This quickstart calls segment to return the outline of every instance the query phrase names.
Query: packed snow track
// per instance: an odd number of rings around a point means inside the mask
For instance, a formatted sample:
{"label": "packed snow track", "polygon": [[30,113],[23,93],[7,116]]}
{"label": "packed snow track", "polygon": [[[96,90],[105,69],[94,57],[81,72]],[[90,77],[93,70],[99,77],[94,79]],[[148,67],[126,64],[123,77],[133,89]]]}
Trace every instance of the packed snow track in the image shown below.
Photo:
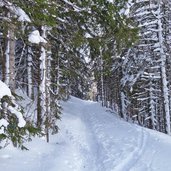
{"label": "packed snow track", "polygon": [[162,171],[170,171],[171,165],[171,139],[169,136],[150,130],[140,127],[134,124],[128,123],[120,119],[116,114],[106,111],[106,108],[102,108],[99,103],[89,101],[85,101],[72,97],[69,101],[63,104],[63,109],[62,121],[59,122],[60,131],[58,134],[51,137],[51,142],[47,145],[44,140],[36,139],[26,145],[31,149],[27,152],[21,152],[10,147],[0,151],[0,171],[7,171],[11,170],[16,171],[30,171],[34,170],[39,171]]}

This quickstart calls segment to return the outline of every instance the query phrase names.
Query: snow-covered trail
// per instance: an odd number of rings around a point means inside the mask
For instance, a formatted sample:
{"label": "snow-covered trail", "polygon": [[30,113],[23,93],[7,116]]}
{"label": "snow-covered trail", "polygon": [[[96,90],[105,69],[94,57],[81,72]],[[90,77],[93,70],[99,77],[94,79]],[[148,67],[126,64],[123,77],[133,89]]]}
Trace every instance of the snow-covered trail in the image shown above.
{"label": "snow-covered trail", "polygon": [[[171,138],[165,135],[156,132],[151,130],[145,129],[136,125],[128,123],[120,119],[115,115],[109,112],[106,112],[106,109],[101,107],[100,104],[94,102],[88,101],[84,101],[73,97],[64,107],[64,117],[65,122],[62,123],[61,127],[65,128],[66,131],[70,140],[73,145],[76,145],[78,151],[77,158],[81,159],[80,167],[75,170],[96,171],[152,171],[171,170],[168,166],[171,160],[169,157],[171,154],[171,150],[167,151],[171,146]],[[159,156],[163,156],[162,158]]]}
{"label": "snow-covered trail", "polygon": [[0,150],[0,171],[46,171],[171,171],[171,138],[168,136],[151,130],[145,129],[133,124],[128,123],[118,118],[115,114],[108,112],[97,103],[89,101],[85,101],[72,97],[68,102],[63,104],[63,111],[62,120],[59,124],[60,130],[59,134],[52,136],[50,144],[46,144],[44,140],[36,138],[33,142],[27,144],[31,151],[26,152],[22,152],[9,146],[6,149]]}

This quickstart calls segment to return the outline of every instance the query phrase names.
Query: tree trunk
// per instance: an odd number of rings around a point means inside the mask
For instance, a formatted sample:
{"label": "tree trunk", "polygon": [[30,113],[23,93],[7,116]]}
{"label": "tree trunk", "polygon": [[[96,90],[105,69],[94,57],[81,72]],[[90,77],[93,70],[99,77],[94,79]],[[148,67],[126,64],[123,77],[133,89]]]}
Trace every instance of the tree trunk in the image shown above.
{"label": "tree trunk", "polygon": [[167,86],[168,82],[167,83],[166,67],[166,55],[164,51],[164,47],[163,36],[162,31],[163,31],[161,18],[160,14],[161,10],[161,5],[159,1],[159,5],[158,22],[158,30],[159,30],[158,32],[160,47],[161,66],[161,74],[162,84],[162,88],[164,103],[165,120],[166,122],[166,133],[170,135],[171,133],[170,122],[169,101],[169,91]]}
{"label": "tree trunk", "polygon": [[15,27],[12,23],[8,28],[7,37],[6,49],[5,54],[5,60],[6,58],[5,63],[6,63],[5,68],[5,83],[10,87],[11,91],[15,92],[15,35],[14,30],[15,32]]}
{"label": "tree trunk", "polygon": [[33,88],[32,75],[32,60],[31,47],[28,47],[28,51],[27,62],[27,67],[28,81],[28,96],[32,99],[33,92]]}

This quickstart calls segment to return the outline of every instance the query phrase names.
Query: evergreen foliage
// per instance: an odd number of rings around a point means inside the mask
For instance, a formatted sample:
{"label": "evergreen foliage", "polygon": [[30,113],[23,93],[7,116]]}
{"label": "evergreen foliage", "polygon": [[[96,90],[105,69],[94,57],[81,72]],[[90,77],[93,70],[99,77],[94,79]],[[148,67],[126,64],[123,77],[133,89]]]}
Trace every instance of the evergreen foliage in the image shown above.
{"label": "evergreen foliage", "polygon": [[[5,96],[1,100],[1,110],[0,119],[6,119],[9,124],[0,135],[0,141],[10,139],[15,146],[24,148],[23,143],[26,139],[29,139],[37,134],[46,135],[47,143],[49,140],[49,135],[58,132],[57,120],[60,119],[61,110],[60,101],[68,99],[70,95],[85,99],[99,100],[103,105],[117,111],[122,118],[139,124],[146,127],[170,134],[170,93],[171,82],[170,61],[170,47],[171,29],[170,25],[171,3],[163,0],[155,1],[129,1],[125,0],[112,2],[104,0],[88,0],[84,1],[76,0],[72,1],[68,0],[3,0],[0,4],[0,77],[7,85],[16,97],[19,89],[28,94],[21,99],[11,99]],[[35,110],[31,112],[24,106],[17,109],[28,122],[22,128],[18,126],[18,118],[6,106],[16,107],[24,101],[29,101],[29,105]]]}
{"label": "evergreen foliage", "polygon": [[[133,22],[120,12],[125,8],[126,1],[111,3],[107,1],[96,0],[90,1],[68,1],[64,0],[60,1],[48,0],[16,0],[12,1],[8,0],[3,0],[0,4],[0,23],[1,27],[0,32],[1,51],[0,56],[1,65],[0,74],[1,79],[5,82],[15,96],[20,96],[19,89],[28,94],[21,99],[8,100],[3,98],[1,100],[1,118],[7,119],[9,124],[1,135],[1,140],[11,140],[14,146],[24,148],[23,144],[25,140],[29,140],[33,136],[38,134],[45,135],[49,142],[49,135],[58,132],[58,126],[56,121],[60,118],[61,108],[60,101],[69,98],[70,94],[84,99],[88,98],[88,94],[91,86],[91,81],[92,73],[95,72],[95,79],[99,78],[98,74],[99,69],[105,80],[104,86],[108,85],[112,74],[112,66],[113,56],[117,54],[121,53],[122,49],[130,46],[137,38],[137,36],[131,36],[138,31],[131,26]],[[30,100],[28,105],[35,104],[31,107],[35,110],[31,113],[26,106],[18,108],[26,120],[26,125],[21,128],[18,125],[18,120],[16,116],[11,114],[6,108],[9,104],[13,106],[25,103]],[[97,64],[102,60],[104,65],[103,69]],[[112,95],[108,89],[104,91],[110,93],[110,99]],[[85,57],[90,60],[88,62]]]}

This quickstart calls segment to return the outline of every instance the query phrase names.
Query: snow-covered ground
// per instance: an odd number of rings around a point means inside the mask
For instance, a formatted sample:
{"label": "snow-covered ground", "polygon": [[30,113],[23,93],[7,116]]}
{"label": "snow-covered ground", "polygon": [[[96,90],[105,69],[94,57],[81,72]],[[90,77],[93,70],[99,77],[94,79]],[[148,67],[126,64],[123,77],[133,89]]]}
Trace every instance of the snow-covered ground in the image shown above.
{"label": "snow-covered ground", "polygon": [[68,102],[63,104],[64,111],[63,109],[62,121],[59,122],[60,127],[60,131],[57,135],[53,135],[49,144],[46,143],[44,139],[37,138],[25,145],[31,150],[27,151],[21,151],[10,146],[5,149],[0,150],[0,171],[171,171],[171,137],[154,131],[142,128],[136,125],[125,122],[118,118],[117,115],[108,112],[97,103],[89,101],[85,101],[72,97]]}

